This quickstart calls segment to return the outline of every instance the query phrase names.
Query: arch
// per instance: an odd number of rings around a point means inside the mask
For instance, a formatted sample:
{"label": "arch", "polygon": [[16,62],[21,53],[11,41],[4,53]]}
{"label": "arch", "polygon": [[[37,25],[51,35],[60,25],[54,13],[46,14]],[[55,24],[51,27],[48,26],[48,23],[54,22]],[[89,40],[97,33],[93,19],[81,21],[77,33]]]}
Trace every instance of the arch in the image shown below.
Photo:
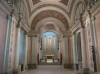
{"label": "arch", "polygon": [[29,20],[29,11],[28,6],[26,0],[23,0],[25,5],[28,17]]}
{"label": "arch", "polygon": [[57,33],[52,31],[46,31],[48,32],[43,32],[43,36],[46,36],[44,35],[48,36],[53,35],[51,36],[57,35]]}
{"label": "arch", "polygon": [[[36,25],[35,31],[37,32],[38,31],[40,26],[51,24],[53,24],[56,28],[56,30],[60,32],[61,34],[61,32],[65,33],[67,31],[63,23],[59,20],[55,18],[51,17],[48,17],[38,22]],[[59,31],[62,30],[64,31]]]}
{"label": "arch", "polygon": [[44,7],[40,9],[39,9],[35,12],[33,14],[30,18],[30,20],[29,24],[32,25],[32,22],[37,15],[44,11],[51,10],[56,11],[62,14],[62,16],[63,14],[66,19],[68,23],[68,26],[70,24],[70,20],[68,16],[65,12],[58,8],[51,6],[46,6],[48,7]]}
{"label": "arch", "polygon": [[[63,37],[63,34],[57,31],[53,30],[48,30],[50,31],[46,30],[48,31],[44,31],[40,33],[51,32],[52,32],[56,33],[58,37]],[[41,36],[41,34],[38,35]]]}
{"label": "arch", "polygon": [[36,9],[48,6],[54,6],[58,8],[61,8],[63,11],[68,12],[69,8],[68,10],[69,5],[68,3],[68,6],[64,5],[64,4],[59,2],[53,3],[42,2],[38,2],[40,3],[35,4],[33,8],[32,7],[32,12],[36,11]]}
{"label": "arch", "polygon": [[72,23],[71,24],[73,27],[74,23],[74,19],[77,7],[80,3],[84,4],[85,7],[85,5],[84,1],[80,0],[82,1],[78,0],[76,1],[74,2],[76,3],[74,3],[71,15],[71,21]]}

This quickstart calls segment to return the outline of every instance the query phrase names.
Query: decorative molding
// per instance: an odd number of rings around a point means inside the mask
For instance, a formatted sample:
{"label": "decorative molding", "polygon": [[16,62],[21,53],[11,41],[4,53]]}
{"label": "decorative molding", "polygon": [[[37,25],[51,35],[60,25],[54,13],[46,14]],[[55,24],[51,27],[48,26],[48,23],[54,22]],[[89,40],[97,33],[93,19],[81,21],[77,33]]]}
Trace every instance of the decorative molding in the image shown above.
{"label": "decorative molding", "polygon": [[66,18],[61,14],[57,12],[53,11],[49,10],[51,11],[47,10],[49,11],[44,11],[37,15],[33,21],[32,26],[31,25],[32,29],[34,29],[36,24],[43,19],[47,18],[48,17],[52,17],[59,20],[62,20],[62,23],[64,23],[66,28],[68,28],[68,22]]}
{"label": "decorative molding", "polygon": [[40,28],[44,27],[43,30],[46,30],[44,29],[46,25],[47,27],[48,24],[52,24],[53,25],[55,29],[52,29],[60,33],[64,33],[68,30],[64,25],[64,23],[61,23],[63,22],[55,18],[51,17],[46,17],[48,18],[43,19],[36,24],[35,30],[36,32],[40,30],[41,33],[41,29]]}
{"label": "decorative molding", "polygon": [[[68,15],[58,8],[49,6],[47,7],[42,8],[37,11],[36,10],[32,16],[31,16],[30,20],[30,24],[31,26],[34,19],[34,17],[35,19],[37,15],[41,14],[41,12],[46,11],[50,10],[48,11],[54,11],[58,13],[59,13],[65,17],[65,21],[66,19],[69,25],[70,23],[70,17],[69,19]],[[52,15],[52,17],[53,17],[53,16]]]}
{"label": "decorative molding", "polygon": [[[73,8],[71,14],[71,23],[72,21],[71,26],[75,25],[75,20],[76,22],[75,18],[76,17],[74,16],[79,17],[75,15],[77,14],[75,13],[79,13],[75,11],[78,11],[76,10],[81,11],[82,9],[83,8],[78,5],[80,5],[84,6],[84,11],[82,13],[85,11],[85,2],[81,0],[78,0],[74,3]],[[78,14],[79,15],[80,17],[80,14]]]}
{"label": "decorative molding", "polygon": [[[61,3],[59,3],[59,2],[55,4],[54,2],[54,4],[42,2],[39,3],[35,5],[34,6],[32,9],[31,14],[39,9],[44,7],[51,6],[58,8],[62,10],[68,14],[68,10],[66,9],[67,7]],[[31,16],[31,15],[30,14],[30,16]]]}
{"label": "decorative molding", "polygon": [[[44,5],[47,6],[45,5],[49,6],[50,6],[50,5],[55,7],[56,6],[57,6],[65,10],[66,12],[67,10],[67,14],[70,16],[71,11],[74,3],[74,0],[69,0],[67,4],[67,5],[61,2],[52,2],[54,3],[48,2],[44,2],[46,1],[35,3],[37,4],[31,4],[31,6],[29,1],[26,1],[27,3],[28,8],[31,15],[31,12],[35,12],[32,10],[36,9],[40,8],[38,7],[43,7]],[[67,0],[65,0],[65,1],[66,1]],[[35,10],[35,11],[36,11],[37,10]]]}
{"label": "decorative molding", "polygon": [[[73,25],[70,29],[72,33],[73,33],[82,28],[81,25]],[[81,23],[80,22],[80,24],[81,24]]]}

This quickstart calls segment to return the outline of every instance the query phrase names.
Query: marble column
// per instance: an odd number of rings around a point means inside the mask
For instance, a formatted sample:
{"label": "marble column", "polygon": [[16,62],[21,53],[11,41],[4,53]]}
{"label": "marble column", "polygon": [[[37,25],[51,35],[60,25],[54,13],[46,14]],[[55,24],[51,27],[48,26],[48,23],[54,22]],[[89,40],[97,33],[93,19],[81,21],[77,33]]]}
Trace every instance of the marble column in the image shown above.
{"label": "marble column", "polygon": [[16,69],[20,68],[19,67],[19,48],[20,42],[19,44],[20,40],[20,33],[21,29],[19,28],[17,28],[18,33],[17,36],[17,41],[16,54]]}
{"label": "marble column", "polygon": [[66,47],[67,43],[66,45],[66,40],[64,36],[62,39],[63,51],[63,63],[64,65],[67,61],[67,55],[66,57],[67,54],[67,50],[66,52],[67,48]]}
{"label": "marble column", "polygon": [[29,38],[27,34],[25,35],[26,37],[26,42],[25,46],[26,44],[25,55],[25,60],[24,65],[25,65],[24,69],[27,69],[28,59],[27,61],[28,53],[28,40]]}
{"label": "marble column", "polygon": [[73,68],[76,69],[77,61],[76,53],[76,49],[75,46],[76,48],[75,44],[76,46],[75,41],[75,34],[73,34],[72,37],[72,45],[73,49],[72,47],[73,53]]}
{"label": "marble column", "polygon": [[37,57],[38,43],[38,37],[35,35],[29,35],[28,48],[29,48],[28,51],[28,61],[29,59],[28,64],[28,69],[36,69],[37,65]]}
{"label": "marble column", "polygon": [[35,34],[32,38],[32,60],[33,64],[37,65],[37,61],[38,53],[37,54],[38,48],[38,38]]}
{"label": "marble column", "polygon": [[32,44],[33,39],[32,41],[33,36],[32,35],[28,35],[28,69],[33,69],[34,67],[32,60],[33,62],[32,57],[32,53],[33,55],[32,50],[32,46],[33,42]]}
{"label": "marble column", "polygon": [[3,61],[4,59],[3,64],[3,72],[8,72],[8,60],[9,56],[8,58],[9,54],[9,49],[10,43],[9,45],[10,41],[11,30],[12,24],[11,25],[12,21],[12,18],[9,14],[8,17],[7,21],[8,19],[7,28],[6,38],[4,39],[6,39],[5,44],[4,55],[3,59],[4,57]]}
{"label": "marble column", "polygon": [[66,61],[65,68],[68,68],[73,69],[73,56],[72,43],[72,34],[70,33],[69,32],[66,38],[65,36],[67,43],[64,44],[67,44],[66,55],[67,57],[66,58],[67,60]]}
{"label": "marble column", "polygon": [[85,32],[85,28],[81,28],[81,34],[82,46],[81,45],[82,51],[82,66],[83,68],[87,68],[87,56],[86,52],[87,54],[86,47],[86,39]]}

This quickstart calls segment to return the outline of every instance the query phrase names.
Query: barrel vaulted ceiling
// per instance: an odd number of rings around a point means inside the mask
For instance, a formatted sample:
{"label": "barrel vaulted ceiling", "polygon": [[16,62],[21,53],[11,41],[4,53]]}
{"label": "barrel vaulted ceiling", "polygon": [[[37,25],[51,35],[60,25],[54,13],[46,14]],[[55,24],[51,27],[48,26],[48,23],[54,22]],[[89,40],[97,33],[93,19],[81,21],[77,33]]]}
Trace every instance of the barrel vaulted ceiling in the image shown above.
{"label": "barrel vaulted ceiling", "polygon": [[[75,8],[79,2],[84,2],[84,0],[25,0],[29,13],[29,24],[32,30],[35,30],[40,29],[38,30],[45,29],[45,28],[49,30],[52,29],[54,29],[58,31],[58,30],[62,32],[64,32],[68,30],[72,23],[72,21],[75,11],[76,8]],[[47,18],[49,20],[44,20]],[[59,23],[60,21],[60,25]],[[52,18],[54,19],[51,19]],[[58,21],[55,21],[56,20]],[[48,27],[50,28],[47,28]]]}

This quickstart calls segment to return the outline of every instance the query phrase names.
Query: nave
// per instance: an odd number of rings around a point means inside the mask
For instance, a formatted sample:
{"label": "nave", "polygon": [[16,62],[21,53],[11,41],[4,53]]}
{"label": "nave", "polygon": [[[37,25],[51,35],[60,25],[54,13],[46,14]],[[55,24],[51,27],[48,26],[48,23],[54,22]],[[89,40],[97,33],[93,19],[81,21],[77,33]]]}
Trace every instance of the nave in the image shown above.
{"label": "nave", "polygon": [[19,74],[77,74],[77,72],[72,70],[62,68],[64,67],[60,65],[39,65],[37,69],[25,71],[24,71]]}
{"label": "nave", "polygon": [[0,0],[0,74],[17,74],[21,73],[26,74],[75,74],[93,74],[97,73],[100,74],[100,68],[100,0]]}

